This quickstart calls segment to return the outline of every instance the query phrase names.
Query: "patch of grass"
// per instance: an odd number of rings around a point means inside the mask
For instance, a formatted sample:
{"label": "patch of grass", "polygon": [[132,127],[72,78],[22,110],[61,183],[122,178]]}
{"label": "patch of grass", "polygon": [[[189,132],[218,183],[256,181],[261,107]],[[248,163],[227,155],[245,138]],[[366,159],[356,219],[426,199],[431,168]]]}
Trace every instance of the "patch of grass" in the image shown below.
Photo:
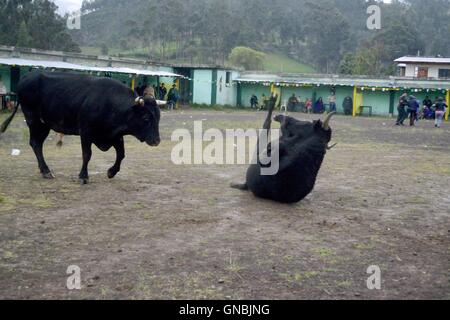
{"label": "patch of grass", "polygon": [[289,255],[286,256],[285,257],[284,255],[283,260],[285,263],[289,263],[293,261],[294,259],[294,257]]}
{"label": "patch of grass", "polygon": [[269,72],[273,72],[298,73],[315,73],[315,70],[310,66],[303,64],[292,59],[282,54],[268,53],[266,56],[264,63],[264,70]]}
{"label": "patch of grass", "polygon": [[231,251],[230,253],[229,263],[226,268],[226,269],[231,272],[234,273],[239,273],[242,269],[243,271],[243,267],[240,266],[236,260],[237,259],[233,259],[233,256]]}
{"label": "patch of grass", "polygon": [[5,260],[9,260],[17,258],[17,255],[11,251],[4,251],[3,253],[3,257]]}
{"label": "patch of grass", "polygon": [[438,169],[438,173],[444,175],[450,175],[450,168],[446,167],[441,167]]}
{"label": "patch of grass", "polygon": [[417,204],[415,205],[424,204],[428,204],[428,200],[423,197],[416,195],[415,196],[415,197],[408,198],[405,202],[405,204]]}
{"label": "patch of grass", "polygon": [[219,289],[209,285],[216,277],[210,273],[199,273],[190,273],[185,275],[169,277],[161,276],[157,276],[153,274],[145,273],[141,275],[135,289],[135,294],[138,299],[157,299],[170,297],[172,299],[185,299],[188,297],[195,300],[202,299],[216,299],[220,296]]}
{"label": "patch of grass", "polygon": [[104,287],[103,286],[100,290],[101,296],[103,297],[107,297],[110,291],[108,288]]}
{"label": "patch of grass", "polygon": [[237,273],[243,270],[243,267],[239,265],[236,261],[231,261],[229,265],[227,266],[227,270],[233,273]]}
{"label": "patch of grass", "polygon": [[353,286],[353,283],[350,281],[340,281],[342,282],[338,282],[335,284],[339,287],[345,288],[349,288]]}
{"label": "patch of grass", "polygon": [[145,204],[141,203],[136,203],[131,207],[135,210],[140,210],[145,209],[148,207]]}
{"label": "patch of grass", "polygon": [[31,200],[29,203],[34,207],[44,209],[48,208],[52,208],[54,205],[54,203],[49,199],[43,196],[40,196],[36,198]]}
{"label": "patch of grass", "polygon": [[281,274],[280,276],[290,283],[300,283],[306,280],[318,277],[321,273],[317,271],[306,271],[304,272],[296,272],[292,274]]}
{"label": "patch of grass", "polygon": [[354,244],[354,248],[360,250],[369,250],[374,249],[375,245],[372,243],[356,243],[358,244]]}
{"label": "patch of grass", "polygon": [[1,204],[0,208],[0,212],[14,210],[16,207],[16,201],[13,199],[0,194],[0,204]]}
{"label": "patch of grass", "polygon": [[313,253],[313,254],[322,258],[326,258],[331,256],[332,254],[333,256],[333,250],[332,250],[328,248],[322,247],[318,247],[320,248],[315,248],[310,251]]}

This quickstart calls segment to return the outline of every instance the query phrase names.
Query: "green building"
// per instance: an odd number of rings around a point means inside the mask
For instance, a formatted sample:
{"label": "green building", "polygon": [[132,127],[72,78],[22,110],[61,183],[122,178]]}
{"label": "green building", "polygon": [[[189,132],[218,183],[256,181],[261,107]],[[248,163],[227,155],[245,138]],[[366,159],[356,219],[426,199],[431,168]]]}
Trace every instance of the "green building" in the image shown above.
{"label": "green building", "polygon": [[[268,96],[272,93],[278,93],[280,104],[286,106],[290,95],[295,94],[304,103],[308,98],[315,102],[321,97],[326,105],[331,94],[335,93],[338,113],[344,113],[343,106],[344,99],[350,98],[352,102],[351,114],[355,116],[368,114],[380,116],[395,116],[397,112],[397,104],[401,95],[406,92],[422,101],[428,96],[432,101],[437,97],[444,97],[450,106],[450,78],[395,77],[381,78],[358,76],[295,74],[268,74],[260,72],[245,72],[220,66],[169,64],[164,64],[141,60],[48,51],[0,46],[0,78],[7,92],[15,92],[19,81],[25,74],[35,69],[51,71],[64,71],[88,73],[97,76],[108,76],[116,79],[133,88],[146,84],[159,86],[163,82],[168,89],[175,83],[180,91],[180,104],[184,105],[191,104],[222,105],[250,107],[250,98],[254,93],[260,100],[263,94]],[[411,69],[423,70],[419,66]],[[445,118],[449,119],[449,109]]]}
{"label": "green building", "polygon": [[[326,105],[329,97],[334,91],[336,96],[337,111],[343,114],[343,103],[345,98],[350,97],[353,102],[352,115],[355,116],[371,112],[373,115],[386,116],[397,115],[397,105],[401,95],[406,92],[422,101],[428,96],[432,101],[437,97],[443,97],[450,103],[450,80],[440,79],[410,79],[397,77],[383,78],[379,79],[359,76],[353,77],[333,75],[269,74],[254,72],[244,72],[235,80],[237,84],[237,104],[244,107],[250,107],[250,99],[253,94],[260,98],[263,94],[267,96],[273,92],[279,94],[281,105],[286,105],[290,95],[295,94],[302,102],[309,98],[314,102],[321,97]],[[446,120],[449,114],[447,109]]]}

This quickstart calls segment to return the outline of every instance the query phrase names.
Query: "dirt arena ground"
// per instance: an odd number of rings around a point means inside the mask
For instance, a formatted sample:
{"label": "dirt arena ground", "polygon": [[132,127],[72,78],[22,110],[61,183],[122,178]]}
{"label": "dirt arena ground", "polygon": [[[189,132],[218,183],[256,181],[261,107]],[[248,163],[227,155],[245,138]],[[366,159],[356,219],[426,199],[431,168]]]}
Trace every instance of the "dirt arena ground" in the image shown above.
{"label": "dirt arena ground", "polygon": [[[230,182],[243,181],[247,166],[174,166],[170,158],[173,143],[169,139],[173,129],[192,128],[194,120],[204,120],[204,128],[260,128],[264,113],[190,110],[163,115],[161,125],[163,144],[155,149],[140,144],[133,138],[126,138],[127,158],[116,180],[108,180],[105,173],[114,161],[114,152],[105,153],[95,150],[90,166],[91,185],[80,186],[77,177],[82,162],[78,137],[68,137],[62,150],[55,148],[55,135],[51,136],[45,147],[47,161],[57,177],[53,182],[40,179],[34,155],[28,145],[28,132],[21,114],[16,118],[7,133],[0,138],[0,299],[336,299],[450,299],[450,192],[450,128],[448,123],[438,131],[431,122],[422,122],[415,128],[395,127],[391,119],[337,117],[333,122],[335,148],[327,155],[314,192],[298,205],[283,205],[258,199],[228,187]],[[74,264],[81,268],[82,290],[69,291],[66,287],[67,267]],[[367,270],[370,265],[380,266],[382,274],[382,290],[368,290],[366,282],[368,278]],[[11,149],[21,149],[21,156],[11,157]],[[297,114],[303,118],[313,117]]]}

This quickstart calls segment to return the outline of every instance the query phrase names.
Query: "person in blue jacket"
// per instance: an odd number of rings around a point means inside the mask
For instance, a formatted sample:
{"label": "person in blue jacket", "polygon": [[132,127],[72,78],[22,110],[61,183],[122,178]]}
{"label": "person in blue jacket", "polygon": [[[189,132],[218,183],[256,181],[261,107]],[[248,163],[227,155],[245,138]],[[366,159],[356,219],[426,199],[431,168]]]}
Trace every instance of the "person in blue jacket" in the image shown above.
{"label": "person in blue jacket", "polygon": [[408,102],[408,112],[410,116],[410,126],[415,126],[417,119],[418,112],[420,108],[420,104],[416,97],[414,96],[410,96]]}

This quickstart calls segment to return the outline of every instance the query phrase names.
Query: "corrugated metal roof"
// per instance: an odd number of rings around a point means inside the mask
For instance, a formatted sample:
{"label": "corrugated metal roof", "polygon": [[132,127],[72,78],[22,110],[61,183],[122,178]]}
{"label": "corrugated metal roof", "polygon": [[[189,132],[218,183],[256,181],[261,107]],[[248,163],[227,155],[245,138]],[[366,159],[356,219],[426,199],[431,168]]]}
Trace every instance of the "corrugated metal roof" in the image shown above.
{"label": "corrugated metal roof", "polygon": [[421,63],[440,64],[450,64],[450,58],[442,57],[425,57],[409,56],[405,56],[395,60],[395,62],[402,63]]}
{"label": "corrugated metal roof", "polygon": [[7,65],[11,66],[15,65],[20,66],[26,66],[44,68],[49,68],[81,71],[104,72],[119,73],[139,75],[155,76],[164,77],[183,77],[183,76],[173,73],[165,71],[150,70],[115,67],[96,67],[74,64],[61,61],[37,60],[32,60],[16,58],[0,58],[0,65]]}
{"label": "corrugated metal roof", "polygon": [[283,84],[294,85],[319,85],[342,86],[370,87],[383,88],[402,88],[425,89],[450,89],[450,80],[420,80],[400,78],[387,78],[381,79],[361,77],[346,77],[334,75],[297,75],[291,74],[281,75],[254,73],[244,73],[238,78],[234,80],[235,82],[248,83]]}

